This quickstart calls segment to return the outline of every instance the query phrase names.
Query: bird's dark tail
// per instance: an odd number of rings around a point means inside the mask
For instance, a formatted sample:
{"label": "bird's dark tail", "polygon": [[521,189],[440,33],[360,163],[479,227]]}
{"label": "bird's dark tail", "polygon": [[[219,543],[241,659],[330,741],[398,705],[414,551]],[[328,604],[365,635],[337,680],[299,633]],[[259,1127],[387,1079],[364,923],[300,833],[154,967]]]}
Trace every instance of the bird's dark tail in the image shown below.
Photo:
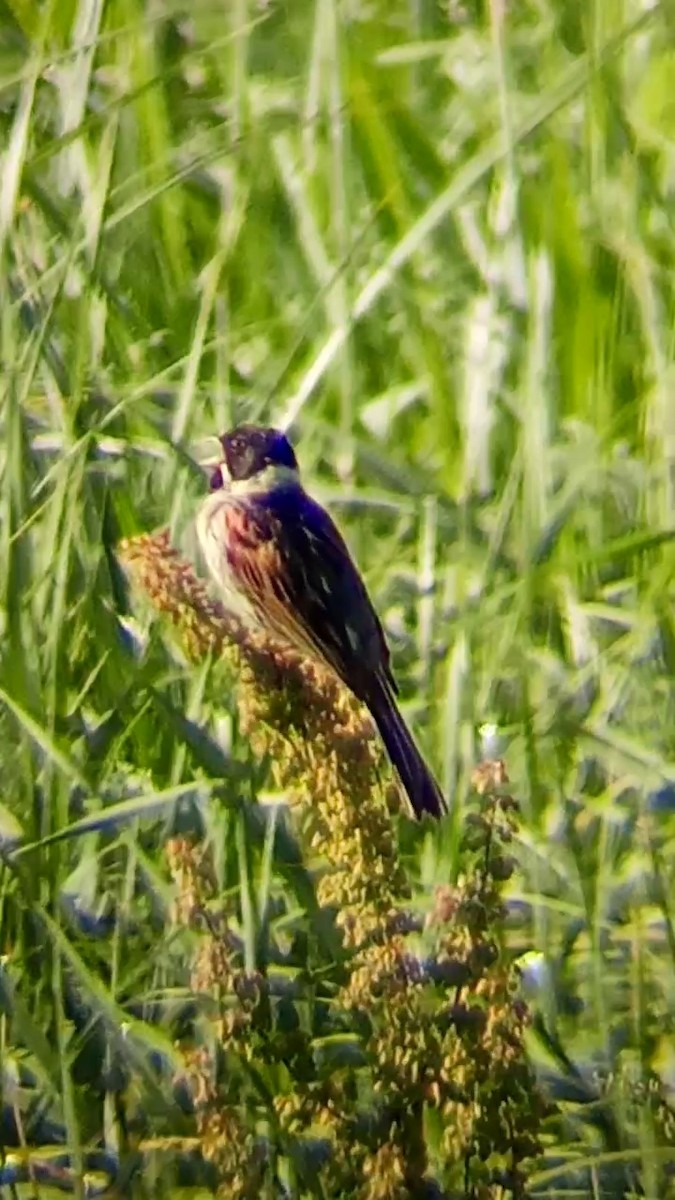
{"label": "bird's dark tail", "polygon": [[429,813],[438,819],[446,809],[446,803],[438,784],[423,758],[397,706],[395,699],[386,683],[378,681],[378,687],[368,696],[367,703],[390,759],[399,776],[417,818]]}

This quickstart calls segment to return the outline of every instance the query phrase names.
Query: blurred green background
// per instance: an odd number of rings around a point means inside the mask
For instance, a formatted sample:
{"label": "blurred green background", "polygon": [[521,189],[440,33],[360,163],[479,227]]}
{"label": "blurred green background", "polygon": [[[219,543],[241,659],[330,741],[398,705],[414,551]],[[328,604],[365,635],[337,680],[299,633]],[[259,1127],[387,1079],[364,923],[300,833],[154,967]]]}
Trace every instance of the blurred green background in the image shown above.
{"label": "blurred green background", "polygon": [[[156,852],[193,777],[188,751],[156,697],[160,694],[242,758],[229,691],[205,668],[190,668],[131,607],[114,549],[120,538],[169,523],[176,541],[194,554],[193,517],[204,484],[188,457],[197,440],[245,419],[290,424],[307,481],[343,527],[387,628],[406,713],[460,816],[473,762],[498,742],[523,809],[513,947],[536,954],[530,980],[542,1024],[532,1049],[543,1069],[591,1091],[597,1076],[674,1083],[675,933],[673,927],[675,402],[673,361],[675,254],[675,10],[667,0],[484,0],[195,0],[186,8],[167,0],[0,0],[0,542],[2,846],[70,832],[1,868],[0,919],[6,991],[16,993],[4,1051],[12,1079],[28,1062],[43,1105],[78,1147],[91,1134],[80,1104],[82,1048],[100,1023],[142,1018],[135,1053],[142,1057],[154,1037],[151,1005],[173,985],[171,948],[151,929],[165,898]],[[647,1196],[666,1196],[669,1154],[648,1112],[619,1100],[582,1134],[591,1168],[609,1152],[629,1155]],[[412,873],[422,891],[444,876],[448,831],[417,839]],[[64,961],[89,1017],[78,1023],[64,1005]]]}

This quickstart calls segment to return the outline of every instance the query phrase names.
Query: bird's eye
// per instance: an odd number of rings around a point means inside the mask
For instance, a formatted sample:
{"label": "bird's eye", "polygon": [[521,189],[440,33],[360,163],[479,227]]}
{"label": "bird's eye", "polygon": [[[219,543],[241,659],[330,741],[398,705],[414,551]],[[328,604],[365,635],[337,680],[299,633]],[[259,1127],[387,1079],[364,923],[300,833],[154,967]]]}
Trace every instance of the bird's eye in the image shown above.
{"label": "bird's eye", "polygon": [[211,474],[209,483],[210,491],[215,491],[221,489],[223,486],[223,477],[221,469],[218,466]]}

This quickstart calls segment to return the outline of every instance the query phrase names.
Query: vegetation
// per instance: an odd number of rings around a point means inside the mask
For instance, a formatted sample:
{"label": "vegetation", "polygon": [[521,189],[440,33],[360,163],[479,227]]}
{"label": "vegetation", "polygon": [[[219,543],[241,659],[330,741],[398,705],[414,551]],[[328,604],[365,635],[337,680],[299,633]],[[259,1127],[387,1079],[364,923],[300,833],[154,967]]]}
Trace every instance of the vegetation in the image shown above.
{"label": "vegetation", "polygon": [[[164,3],[4,0],[0,12],[0,388],[0,778],[0,980],[3,1184],[34,1195],[55,1190],[326,1197],[675,1196],[673,854],[675,407],[673,402],[675,109],[671,97],[675,19],[667,0],[491,0],[294,0]],[[199,440],[245,418],[291,424],[307,480],[343,526],[387,628],[406,711],[453,804],[443,823],[415,825],[402,814],[362,712],[326,677],[261,645],[239,642],[197,581],[193,516],[205,483],[193,460]]]}

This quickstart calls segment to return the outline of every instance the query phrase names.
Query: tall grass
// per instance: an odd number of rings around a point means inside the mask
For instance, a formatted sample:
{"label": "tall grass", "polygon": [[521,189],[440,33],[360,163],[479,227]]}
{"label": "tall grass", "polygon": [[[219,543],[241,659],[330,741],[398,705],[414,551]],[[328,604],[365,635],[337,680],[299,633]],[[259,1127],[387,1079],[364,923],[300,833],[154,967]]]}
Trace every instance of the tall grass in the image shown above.
{"label": "tall grass", "polygon": [[[148,1063],[177,1064],[171,1038],[158,1021],[182,1010],[180,954],[164,930],[169,897],[157,845],[197,816],[222,849],[229,886],[240,880],[226,797],[262,786],[221,672],[189,664],[131,604],[116,549],[121,539],[169,523],[174,539],[194,555],[193,515],[203,483],[189,456],[198,440],[243,419],[290,423],[307,480],[343,526],[387,627],[406,712],[453,802],[453,815],[436,832],[401,831],[419,893],[448,878],[472,769],[495,725],[523,808],[511,935],[514,952],[527,952],[537,1023],[530,1050],[553,1094],[568,1107],[533,1190],[586,1195],[672,1194],[673,1136],[638,1089],[672,1088],[673,914],[675,404],[673,362],[675,252],[672,10],[666,0],[363,3],[334,0],[173,4],[118,0],[35,4],[4,0],[0,44],[0,422],[0,688],[3,1101],[27,1146],[47,1141],[56,1125],[76,1158],[99,1131],[120,1059],[133,1075],[143,1109],[170,1105]],[[223,786],[200,764],[177,713],[203,729],[234,771]],[[286,872],[286,903],[305,909],[307,889]],[[262,871],[264,833],[250,833]]]}

